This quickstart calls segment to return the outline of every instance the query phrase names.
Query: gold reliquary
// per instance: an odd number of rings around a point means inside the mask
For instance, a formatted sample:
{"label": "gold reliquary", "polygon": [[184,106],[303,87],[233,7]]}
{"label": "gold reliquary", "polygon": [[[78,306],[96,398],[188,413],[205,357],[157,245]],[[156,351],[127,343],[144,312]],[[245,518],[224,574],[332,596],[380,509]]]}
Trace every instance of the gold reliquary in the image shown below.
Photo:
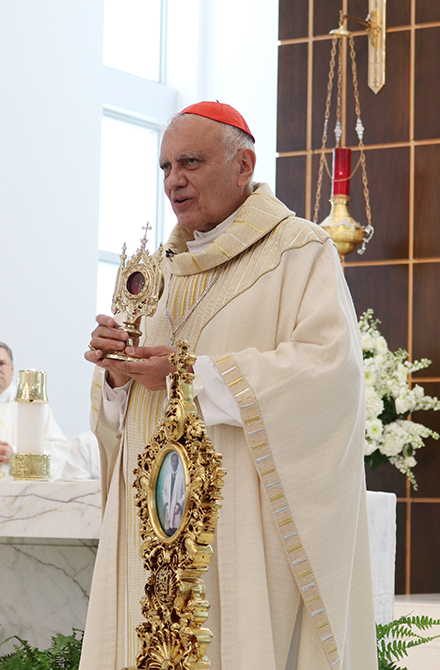
{"label": "gold reliquary", "polygon": [[[145,229],[145,234],[141,240],[140,246],[133,256],[127,261],[126,246],[124,242],[112,302],[112,311],[114,315],[122,314],[124,318],[122,329],[128,333],[129,337],[126,343],[126,347],[134,346],[134,338],[138,338],[143,334],[138,325],[142,316],[150,317],[155,314],[159,300],[163,292],[164,280],[160,267],[163,257],[163,249],[161,244],[155,255],[151,256],[146,248],[148,230],[152,229],[147,223]],[[138,358],[128,355],[125,350],[108,352],[104,357],[119,360],[137,362]]]}
{"label": "gold reliquary", "polygon": [[225,471],[222,467],[222,456],[215,452],[202,419],[198,416],[193,397],[192,381],[195,376],[186,370],[197,360],[188,350],[188,345],[183,339],[177,342],[178,351],[170,356],[171,363],[176,365],[176,372],[171,375],[167,405],[163,418],[157,427],[151,441],[139,456],[134,483],[141,535],[141,556],[147,576],[141,608],[145,622],[140,623],[136,630],[141,646],[136,661],[136,668],[148,670],[209,670],[210,662],[205,653],[212,637],[211,631],[204,627],[208,616],[209,604],[205,598],[205,588],[202,578],[207,571],[213,553],[210,544],[214,538],[218,516]]}

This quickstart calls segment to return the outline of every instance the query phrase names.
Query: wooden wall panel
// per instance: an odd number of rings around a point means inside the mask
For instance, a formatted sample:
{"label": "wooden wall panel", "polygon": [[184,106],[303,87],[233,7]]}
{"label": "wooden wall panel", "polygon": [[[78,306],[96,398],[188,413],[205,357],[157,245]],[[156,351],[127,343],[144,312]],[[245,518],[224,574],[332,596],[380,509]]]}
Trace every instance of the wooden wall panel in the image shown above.
{"label": "wooden wall panel", "polygon": [[279,40],[307,37],[308,33],[308,17],[309,5],[308,0],[300,2],[291,2],[291,0],[279,0]]}
{"label": "wooden wall panel", "polygon": [[[410,135],[410,116],[409,112],[410,90],[410,31],[404,31],[387,34],[387,71],[393,74],[387,78],[386,84],[377,96],[368,86],[367,72],[368,54],[368,38],[364,36],[355,38],[356,64],[357,62],[360,102],[362,120],[365,127],[364,141],[365,145],[401,142],[408,142]],[[351,71],[347,69],[347,146],[357,146],[358,140],[355,130],[356,121]]]}
{"label": "wooden wall panel", "polygon": [[[369,9],[368,4],[368,0],[347,0],[347,12],[349,15],[364,19],[367,17]],[[350,22],[349,29],[352,30],[357,30],[360,28],[354,23]]]}
{"label": "wooden wall panel", "polygon": [[429,369],[418,372],[417,376],[422,378],[431,377],[440,377],[440,262],[417,264],[414,268],[414,308],[413,331],[413,355],[416,360],[425,357],[433,361]]}
{"label": "wooden wall panel", "polygon": [[406,494],[406,485],[405,478],[399,473],[395,467],[390,464],[384,464],[375,469],[372,469],[368,466],[366,466],[366,478],[368,490],[375,491],[392,491],[400,498],[404,498]]}
{"label": "wooden wall panel", "polygon": [[440,593],[440,571],[439,567],[440,545],[440,534],[438,530],[440,526],[440,503],[412,503],[411,508],[411,585],[413,593]]}
{"label": "wooden wall panel", "polygon": [[[387,0],[387,28],[410,25],[411,13],[411,0]],[[369,9],[368,4],[368,0],[348,0],[348,8],[347,13],[352,16],[363,19],[367,17]],[[359,27],[354,23],[350,21],[349,28],[351,30],[359,30]]]}
{"label": "wooden wall panel", "polygon": [[341,0],[314,0],[314,10],[313,14],[314,18],[313,27],[314,35],[327,35],[333,29],[337,29],[339,22],[339,12],[342,7]]}
{"label": "wooden wall panel", "polygon": [[277,175],[276,190],[279,198],[300,217],[305,217],[305,211],[306,173],[306,160],[305,156],[293,156],[289,157],[282,157],[277,159]]}
{"label": "wooden wall panel", "polygon": [[[410,151],[408,147],[397,147],[395,148],[382,148],[371,150],[365,152],[372,216],[375,233],[364,256],[358,256],[357,260],[367,261],[404,259],[408,257],[409,245],[409,210],[410,164]],[[363,225],[367,224],[361,169],[359,168],[350,185],[350,214]],[[355,166],[358,159],[359,152],[352,152],[352,165]],[[382,178],[385,173],[388,179]],[[394,198],[388,197],[391,192]]]}
{"label": "wooden wall panel", "polygon": [[[358,315],[370,306],[382,323],[380,327],[392,350],[405,347],[413,358],[430,357],[434,362],[427,370],[418,372],[414,377],[429,393],[440,395],[440,311],[439,304],[440,274],[440,192],[438,176],[440,172],[440,12],[440,0],[387,0],[387,60],[386,85],[376,97],[367,86],[367,38],[360,27],[350,21],[349,27],[355,34],[360,97],[373,222],[377,232],[363,257],[354,253],[345,258],[344,269]],[[337,26],[339,9],[364,20],[368,12],[368,0],[286,0],[282,0],[283,40],[296,40],[297,51],[281,55],[290,45],[282,43],[280,48],[279,155],[277,163],[277,194],[302,215],[297,203],[304,203],[306,216],[313,216],[328,76],[331,41],[328,32]],[[440,592],[440,571],[437,566],[440,546],[440,444],[428,439],[426,447],[416,454],[419,462],[415,470],[420,490],[413,491],[404,477],[391,464],[366,473],[368,488],[393,491],[398,495],[397,523],[396,593]],[[346,136],[341,145],[356,147],[357,141],[350,64],[349,60],[343,65],[347,86],[345,93]],[[358,173],[351,183],[350,213],[365,225],[363,189]],[[319,221],[329,214],[330,179],[324,175]],[[420,412],[413,418],[440,431],[440,413]],[[334,111],[330,119],[327,148],[334,147]],[[299,25],[288,28],[286,19],[296,11]],[[305,32],[306,12],[313,21],[312,35]],[[301,129],[292,127],[292,107]],[[303,183],[305,174],[304,195],[299,184]],[[353,155],[353,168],[356,161],[356,150]],[[331,110],[335,105],[335,88]]]}
{"label": "wooden wall panel", "polygon": [[387,0],[387,26],[388,28],[400,26],[405,26],[411,24],[411,0]]}
{"label": "wooden wall panel", "polygon": [[278,100],[278,114],[277,147],[279,152],[306,150],[307,99],[307,44],[301,44],[280,45],[279,53]]}
{"label": "wooden wall panel", "polygon": [[439,222],[440,202],[440,184],[439,180],[440,170],[440,144],[415,146],[415,173],[414,234],[414,258],[431,258],[440,256],[440,226]]}
{"label": "wooden wall panel", "polygon": [[[406,26],[410,24],[411,16],[411,0],[387,0],[387,27]],[[348,14],[355,17],[364,19],[367,17],[369,9],[368,6],[368,0],[348,0]],[[349,27],[350,30],[359,30],[359,27],[354,23],[350,22]]]}
{"label": "wooden wall panel", "polygon": [[440,3],[436,0],[416,0],[416,22],[417,24],[433,22],[440,22]]}
{"label": "wooden wall panel", "polygon": [[363,265],[358,267],[347,267],[344,272],[352,295],[358,316],[362,314],[367,308],[372,308],[376,318],[380,319],[381,323],[380,330],[387,339],[391,349],[406,348],[408,339],[408,265],[383,265],[373,266]]}
{"label": "wooden wall panel", "polygon": [[440,137],[440,85],[440,59],[439,55],[440,33],[440,26],[421,29],[416,32],[415,92],[415,139],[431,139]]}

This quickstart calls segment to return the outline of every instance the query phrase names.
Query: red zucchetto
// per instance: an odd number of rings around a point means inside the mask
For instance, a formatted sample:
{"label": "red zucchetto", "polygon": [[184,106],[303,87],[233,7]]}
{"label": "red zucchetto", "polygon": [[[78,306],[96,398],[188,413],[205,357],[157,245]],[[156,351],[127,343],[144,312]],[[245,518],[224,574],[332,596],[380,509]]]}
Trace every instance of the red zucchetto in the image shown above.
{"label": "red zucchetto", "polygon": [[180,114],[193,114],[205,117],[240,129],[247,133],[255,143],[255,140],[243,116],[235,109],[229,105],[218,102],[204,101],[189,106],[181,111]]}

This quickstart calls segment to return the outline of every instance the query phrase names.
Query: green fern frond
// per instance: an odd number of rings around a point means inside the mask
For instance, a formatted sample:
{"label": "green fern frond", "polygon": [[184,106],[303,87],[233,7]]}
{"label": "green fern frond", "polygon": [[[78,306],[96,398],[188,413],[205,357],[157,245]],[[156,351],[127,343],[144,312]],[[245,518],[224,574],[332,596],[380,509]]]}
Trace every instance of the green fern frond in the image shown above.
{"label": "green fern frond", "polygon": [[387,660],[379,659],[378,670],[407,670],[406,668],[402,668],[396,665],[395,663],[389,662]]}
{"label": "green fern frond", "polygon": [[4,656],[0,657],[0,670],[78,670],[79,666],[83,636],[83,631],[74,628],[72,635],[66,636],[59,634],[52,638],[52,644],[50,648],[43,651],[33,647],[26,641],[17,636],[12,636],[0,644],[4,644],[10,640],[17,640],[18,644],[14,644],[14,652],[8,654]]}
{"label": "green fern frond", "polygon": [[418,617],[420,616],[408,617],[403,616],[398,619],[392,621],[388,624],[376,624],[377,649],[379,670],[395,670],[396,666],[394,662],[402,660],[407,654],[408,649],[422,645],[440,637],[440,634],[432,636],[423,636],[413,629],[413,627],[420,631],[424,631],[428,630],[434,626],[440,626],[440,620],[434,620],[426,616]]}

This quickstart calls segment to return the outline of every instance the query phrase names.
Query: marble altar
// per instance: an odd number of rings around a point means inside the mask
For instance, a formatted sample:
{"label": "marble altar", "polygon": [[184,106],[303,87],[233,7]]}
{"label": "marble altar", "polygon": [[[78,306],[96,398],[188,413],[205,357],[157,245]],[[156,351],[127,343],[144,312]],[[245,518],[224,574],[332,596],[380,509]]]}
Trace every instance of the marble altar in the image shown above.
{"label": "marble altar", "polygon": [[[39,648],[48,648],[51,643],[51,637],[57,633],[72,634],[72,628],[84,629],[91,583],[101,525],[101,505],[100,482],[96,480],[72,482],[58,480],[54,482],[29,482],[1,481],[0,489],[0,643],[12,635],[20,636]],[[14,640],[0,647],[0,656],[12,651]]]}
{"label": "marble altar", "polygon": [[375,617],[376,623],[385,624],[393,620],[395,580],[396,532],[396,514],[397,498],[395,493],[367,491],[367,506],[373,589]]}

